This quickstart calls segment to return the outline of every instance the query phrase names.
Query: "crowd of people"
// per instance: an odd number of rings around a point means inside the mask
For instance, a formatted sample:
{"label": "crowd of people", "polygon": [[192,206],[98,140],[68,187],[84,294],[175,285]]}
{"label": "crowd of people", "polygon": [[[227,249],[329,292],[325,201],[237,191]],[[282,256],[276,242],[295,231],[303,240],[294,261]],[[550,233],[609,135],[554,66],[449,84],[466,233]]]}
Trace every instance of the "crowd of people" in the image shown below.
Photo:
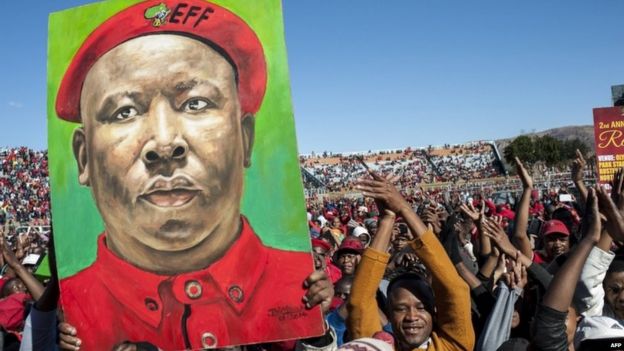
{"label": "crowd of people", "polygon": [[493,144],[482,142],[477,142],[464,145],[456,145],[452,146],[448,145],[443,148],[430,151],[430,158],[437,171],[437,180],[444,182],[450,181],[455,182],[459,180],[467,181],[475,179],[484,179],[496,177],[502,175],[502,165]]}
{"label": "crowd of people", "polygon": [[[327,327],[327,335],[278,346],[312,350],[357,349],[373,350],[619,350],[612,347],[624,339],[624,223],[624,170],[615,175],[610,194],[606,188],[590,185],[586,164],[581,154],[577,155],[565,177],[558,175],[549,186],[539,186],[520,160],[516,160],[517,178],[487,180],[489,173],[471,173],[474,183],[421,187],[420,160],[430,167],[441,167],[446,156],[436,156],[429,150],[430,163],[418,149],[365,156],[368,170],[354,157],[340,156],[332,169],[347,172],[351,178],[342,180],[356,197],[308,197],[306,203],[315,268],[327,275],[333,286],[333,299],[321,302]],[[4,267],[0,281],[0,325],[6,349],[36,349],[36,333],[48,333],[47,343],[66,349],[81,349],[80,331],[64,321],[57,325],[56,312],[59,294],[55,271],[45,287],[34,271],[50,245],[48,180],[46,153],[21,148],[3,150],[0,159],[2,166],[2,213],[0,266]],[[52,324],[37,331],[29,318],[34,312],[53,315]],[[469,150],[445,146],[448,153],[456,156],[460,153],[470,159],[488,145],[478,145]],[[452,161],[443,168],[465,180],[467,168],[453,168]],[[316,161],[307,157],[303,162],[312,169]],[[276,345],[262,345],[253,349],[272,350]],[[403,160],[415,168],[402,167]]]}
{"label": "crowd of people", "polygon": [[571,185],[560,183],[557,188],[541,189],[535,187],[529,171],[516,159],[518,188],[506,198],[496,198],[480,190],[437,190],[409,193],[400,189],[391,179],[372,172],[356,181],[355,187],[363,196],[356,198],[308,199],[308,217],[317,268],[324,269],[335,283],[334,309],[325,317],[336,332],[338,345],[370,338],[388,341],[396,350],[621,350],[624,332],[624,252],[621,247],[624,236],[624,170],[620,171],[611,185],[611,194],[605,187],[587,186],[585,161],[579,153],[567,175]]}
{"label": "crowd of people", "polygon": [[404,189],[413,188],[421,184],[464,181],[494,178],[504,175],[504,170],[499,156],[493,143],[487,142],[475,142],[459,145],[448,145],[418,149],[409,148],[396,150],[348,154],[324,154],[319,156],[309,155],[300,157],[305,189],[325,188],[332,192],[352,190],[354,181],[365,174],[366,170],[361,163],[360,159],[366,164],[368,168],[382,175],[391,174],[400,175],[397,185]]}
{"label": "crowd of people", "polygon": [[6,148],[0,149],[0,225],[10,222],[38,225],[49,225],[49,211],[50,205],[47,151],[34,151],[25,147],[19,148]]}

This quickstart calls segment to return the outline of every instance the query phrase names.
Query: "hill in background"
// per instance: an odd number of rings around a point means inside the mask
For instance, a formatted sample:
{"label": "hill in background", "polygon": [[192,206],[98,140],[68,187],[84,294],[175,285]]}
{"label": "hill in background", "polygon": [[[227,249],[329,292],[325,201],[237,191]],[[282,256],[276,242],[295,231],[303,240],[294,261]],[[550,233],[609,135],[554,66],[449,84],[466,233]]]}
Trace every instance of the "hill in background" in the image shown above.
{"label": "hill in background", "polygon": [[518,136],[522,135],[533,136],[540,136],[549,135],[560,140],[567,140],[577,138],[584,142],[591,150],[595,150],[594,130],[593,125],[583,125],[579,126],[568,126],[549,129],[544,131],[527,133],[520,134],[515,137],[503,139],[495,140],[497,146],[501,153],[502,153],[505,147]]}

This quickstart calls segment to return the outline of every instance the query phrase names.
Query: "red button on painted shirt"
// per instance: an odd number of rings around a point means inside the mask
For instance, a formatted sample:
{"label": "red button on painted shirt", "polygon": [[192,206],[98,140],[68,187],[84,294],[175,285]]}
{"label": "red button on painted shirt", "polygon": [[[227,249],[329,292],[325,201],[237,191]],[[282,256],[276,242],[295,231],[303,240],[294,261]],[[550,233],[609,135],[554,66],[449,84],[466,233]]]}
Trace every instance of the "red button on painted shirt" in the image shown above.
{"label": "red button on painted shirt", "polygon": [[305,293],[303,282],[313,270],[313,262],[310,253],[279,250],[264,246],[243,216],[241,235],[223,258],[201,271],[169,276],[159,275],[143,271],[118,258],[106,247],[104,234],[99,237],[97,259],[90,267],[61,281],[62,305],[69,323],[75,326],[82,341],[84,350],[105,350],[125,341],[137,342],[146,341],[164,350],[200,349],[206,347],[221,347],[298,338],[302,336],[320,335],[324,333],[321,313],[318,307],[307,311],[301,301]]}

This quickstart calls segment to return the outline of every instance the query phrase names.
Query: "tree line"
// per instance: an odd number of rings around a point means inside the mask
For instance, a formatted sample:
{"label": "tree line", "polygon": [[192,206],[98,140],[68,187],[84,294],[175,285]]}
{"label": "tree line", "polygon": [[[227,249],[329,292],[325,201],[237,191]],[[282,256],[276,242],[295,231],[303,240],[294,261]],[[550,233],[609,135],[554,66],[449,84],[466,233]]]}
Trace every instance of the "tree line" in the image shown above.
{"label": "tree line", "polygon": [[515,156],[527,163],[532,164],[539,163],[543,163],[547,166],[556,166],[564,164],[575,158],[575,150],[579,150],[583,155],[587,155],[591,149],[581,140],[576,138],[565,140],[560,140],[548,135],[531,137],[526,135],[516,137],[503,151],[503,155],[508,164],[513,164]]}

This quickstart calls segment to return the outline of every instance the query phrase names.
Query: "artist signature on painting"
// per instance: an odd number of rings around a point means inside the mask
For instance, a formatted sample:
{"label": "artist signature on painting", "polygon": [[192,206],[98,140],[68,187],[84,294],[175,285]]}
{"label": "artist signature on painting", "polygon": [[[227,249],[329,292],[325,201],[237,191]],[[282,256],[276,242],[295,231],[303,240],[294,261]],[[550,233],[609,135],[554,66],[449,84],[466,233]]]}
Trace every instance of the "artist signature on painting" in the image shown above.
{"label": "artist signature on painting", "polygon": [[285,306],[280,306],[269,309],[269,317],[276,318],[280,321],[292,320],[301,318],[306,316],[306,311],[303,306],[299,307]]}

